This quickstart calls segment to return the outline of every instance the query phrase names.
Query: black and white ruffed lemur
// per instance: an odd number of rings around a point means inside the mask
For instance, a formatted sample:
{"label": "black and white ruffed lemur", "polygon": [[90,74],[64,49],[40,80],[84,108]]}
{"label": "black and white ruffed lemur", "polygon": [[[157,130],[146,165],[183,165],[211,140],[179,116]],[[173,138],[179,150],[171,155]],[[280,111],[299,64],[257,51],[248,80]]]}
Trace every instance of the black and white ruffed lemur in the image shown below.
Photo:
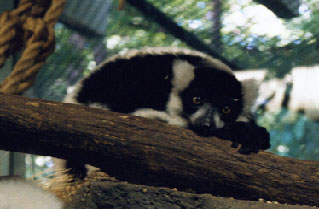
{"label": "black and white ruffed lemur", "polygon": [[[88,76],[83,79],[75,86],[74,91],[66,96],[64,103],[77,103],[93,107],[104,108],[116,112],[126,113],[138,116],[164,121],[170,124],[190,129],[202,136],[215,136],[233,141],[233,147],[241,146],[239,152],[245,154],[256,153],[260,150],[264,150],[270,147],[269,135],[266,129],[258,126],[251,116],[251,108],[258,94],[258,88],[253,80],[241,81],[237,80],[229,67],[218,60],[200,52],[182,48],[160,47],[146,48],[140,50],[132,50],[120,55],[113,56],[100,65]],[[85,172],[85,168],[74,159],[67,160],[67,167],[73,168],[79,172]]]}

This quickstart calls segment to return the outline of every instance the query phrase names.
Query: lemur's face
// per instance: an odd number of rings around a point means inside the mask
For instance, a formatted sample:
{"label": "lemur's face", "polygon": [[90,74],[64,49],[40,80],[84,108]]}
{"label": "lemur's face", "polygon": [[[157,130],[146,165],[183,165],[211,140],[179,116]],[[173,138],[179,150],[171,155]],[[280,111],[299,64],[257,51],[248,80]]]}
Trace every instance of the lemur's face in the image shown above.
{"label": "lemur's face", "polygon": [[235,122],[240,112],[241,100],[240,98],[225,98],[223,103],[216,102],[219,98],[212,100],[204,95],[194,93],[196,94],[187,94],[183,95],[183,99],[184,109],[183,116],[189,120],[188,128],[195,130],[199,135],[210,135],[219,130]]}
{"label": "lemur's face", "polygon": [[218,131],[234,123],[243,110],[243,105],[241,89],[241,84],[231,75],[226,74],[213,71],[213,74],[210,68],[198,68],[194,70],[195,75],[195,79],[189,83],[189,85],[181,94],[183,105],[183,117],[188,120],[188,127],[196,132],[200,135],[208,135],[217,134]]}
{"label": "lemur's face", "polygon": [[[167,112],[170,116],[183,118],[188,123],[183,126],[193,130],[200,135],[218,135],[218,131],[219,131],[232,125],[238,118],[243,111],[243,98],[241,83],[235,78],[233,74],[213,68],[204,64],[194,65],[184,60],[174,60],[172,67],[172,76],[171,81],[172,87],[167,105]],[[173,120],[173,122],[167,121],[172,124],[176,121]]]}

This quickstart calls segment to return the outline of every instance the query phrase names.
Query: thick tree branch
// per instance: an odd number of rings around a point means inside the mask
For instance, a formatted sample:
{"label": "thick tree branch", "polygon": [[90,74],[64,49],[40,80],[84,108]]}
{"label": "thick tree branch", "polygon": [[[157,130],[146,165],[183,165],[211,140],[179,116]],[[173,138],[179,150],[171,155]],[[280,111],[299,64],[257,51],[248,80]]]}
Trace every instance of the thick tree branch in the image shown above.
{"label": "thick tree branch", "polygon": [[258,154],[244,155],[237,153],[235,149],[230,148],[230,142],[213,138],[202,138],[197,136],[189,130],[170,126],[162,122],[150,120],[72,104],[66,104],[54,102],[0,94],[0,149],[66,158],[75,158],[103,169],[111,175],[121,179],[136,183],[174,187],[181,189],[189,188],[202,193],[206,192],[216,195],[254,200],[260,198],[294,204],[319,205],[319,162],[300,161],[263,152]]}

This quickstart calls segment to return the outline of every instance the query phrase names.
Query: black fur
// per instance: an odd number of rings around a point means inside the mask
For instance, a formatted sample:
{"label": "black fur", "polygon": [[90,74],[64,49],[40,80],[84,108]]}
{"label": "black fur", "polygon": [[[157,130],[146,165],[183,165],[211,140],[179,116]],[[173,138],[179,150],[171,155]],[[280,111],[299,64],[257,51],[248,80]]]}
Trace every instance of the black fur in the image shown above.
{"label": "black fur", "polygon": [[[217,69],[213,72],[198,56],[183,55],[166,54],[162,55],[152,55],[136,56],[129,59],[117,59],[111,62],[106,62],[100,66],[99,70],[94,71],[88,78],[83,80],[81,90],[76,97],[77,102],[85,104],[94,103],[106,104],[112,111],[126,113],[132,112],[138,108],[151,108],[157,110],[165,111],[166,105],[171,88],[172,70],[173,61],[177,59],[186,60],[195,66],[200,66],[200,70],[195,71],[196,75],[195,80],[192,85],[200,87],[200,91],[205,90],[212,99],[222,97],[229,95],[234,97],[241,98],[241,88],[239,82],[235,80],[233,75]],[[223,86],[225,87],[222,94],[217,91],[208,91],[209,88],[217,89]],[[230,81],[225,85],[225,80]]]}
{"label": "black fur", "polygon": [[[235,121],[238,116],[241,112],[243,107],[242,90],[240,82],[231,74],[227,73],[207,67],[201,67],[195,69],[195,78],[189,85],[189,87],[184,90],[181,95],[183,102],[184,110],[185,114],[192,114],[196,109],[192,108],[192,98],[195,96],[199,96],[206,99],[206,101],[212,103],[220,112],[224,106],[229,106],[233,111],[226,116],[226,114],[223,119],[230,122]],[[236,101],[233,100],[236,99]]]}
{"label": "black fur", "polygon": [[163,56],[159,57],[149,56],[143,57],[135,57],[129,60],[125,59],[116,60],[116,62],[105,63],[100,69],[91,74],[89,78],[85,79],[82,84],[82,88],[77,97],[77,101],[84,104],[95,103],[99,103],[106,104],[113,111],[127,113],[132,112],[138,108],[153,108],[157,110],[165,110],[165,107],[171,87],[170,80],[164,78],[167,76],[171,76],[171,66],[174,58],[171,56]]}
{"label": "black fur", "polygon": [[232,146],[233,148],[237,148],[240,143],[241,146],[239,152],[243,154],[249,154],[252,152],[257,154],[260,149],[265,150],[269,148],[270,148],[270,137],[268,132],[265,128],[261,127],[260,127],[253,121],[249,121],[251,122],[236,122],[231,124],[231,125],[224,128],[217,134],[216,135],[221,138],[225,139],[230,140],[233,142]]}

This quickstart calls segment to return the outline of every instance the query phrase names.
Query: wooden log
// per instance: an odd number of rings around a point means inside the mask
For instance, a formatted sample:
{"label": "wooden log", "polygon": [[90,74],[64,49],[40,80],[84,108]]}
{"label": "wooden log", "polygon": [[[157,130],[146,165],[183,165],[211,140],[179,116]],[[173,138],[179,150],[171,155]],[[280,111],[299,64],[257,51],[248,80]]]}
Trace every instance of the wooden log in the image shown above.
{"label": "wooden log", "polygon": [[87,107],[74,104],[68,104],[1,94],[0,99],[0,149],[65,158],[72,158],[99,167],[110,175],[119,179],[135,183],[160,186],[175,187],[179,189],[191,189],[200,193],[210,193],[214,195],[250,200],[261,198],[282,203],[314,205],[319,205],[319,162],[301,161],[264,152],[258,154],[244,155],[240,154],[234,149],[230,147],[230,142],[212,137],[206,138],[197,136],[189,130],[171,126],[162,122]]}

